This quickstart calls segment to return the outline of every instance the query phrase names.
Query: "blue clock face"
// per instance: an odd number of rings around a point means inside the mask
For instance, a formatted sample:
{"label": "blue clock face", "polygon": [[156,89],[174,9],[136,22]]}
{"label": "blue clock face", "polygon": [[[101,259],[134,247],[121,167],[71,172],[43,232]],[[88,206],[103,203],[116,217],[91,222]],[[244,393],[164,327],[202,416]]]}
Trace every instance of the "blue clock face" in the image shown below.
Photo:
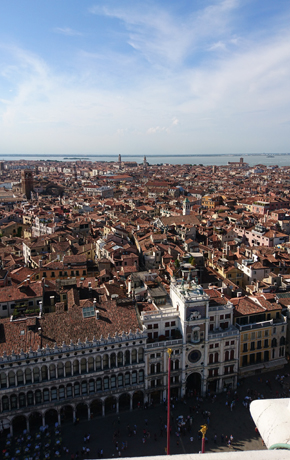
{"label": "blue clock face", "polygon": [[190,352],[188,356],[188,360],[192,363],[195,363],[199,361],[201,357],[201,352],[198,350],[194,350]]}

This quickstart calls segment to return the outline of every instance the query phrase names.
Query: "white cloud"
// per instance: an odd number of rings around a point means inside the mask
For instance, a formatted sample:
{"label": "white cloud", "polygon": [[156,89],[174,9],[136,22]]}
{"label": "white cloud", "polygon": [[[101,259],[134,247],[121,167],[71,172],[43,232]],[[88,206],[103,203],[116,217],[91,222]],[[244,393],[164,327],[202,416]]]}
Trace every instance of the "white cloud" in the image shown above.
{"label": "white cloud", "polygon": [[68,36],[81,36],[84,35],[80,32],[75,30],[68,27],[60,28],[62,27],[56,27],[55,29],[54,27],[54,32],[57,33],[62,34]]}
{"label": "white cloud", "polygon": [[154,134],[164,132],[168,133],[170,132],[169,128],[157,126],[156,127],[152,127],[147,130],[147,134]]}
{"label": "white cloud", "polygon": [[211,5],[193,14],[189,13],[187,19],[183,18],[181,22],[175,18],[174,14],[170,15],[168,11],[157,6],[148,5],[148,8],[140,7],[134,3],[130,8],[117,8],[105,6],[94,6],[89,10],[92,14],[96,14],[119,19],[123,22],[127,31],[127,41],[130,46],[141,53],[149,62],[161,65],[179,65],[186,56],[203,46],[203,42],[211,37],[222,36],[228,30],[230,26],[232,12],[237,8],[239,4],[238,0],[225,0],[217,4]]}
{"label": "white cloud", "polygon": [[[290,67],[289,31],[281,27],[274,29],[269,37],[237,33],[233,14],[238,6],[238,1],[224,1],[179,19],[168,8],[161,10],[155,6],[146,13],[133,4],[131,9],[98,9],[93,11],[121,20],[121,28],[116,32],[118,44],[115,48],[105,40],[94,47],[91,40],[87,48],[75,49],[75,54],[67,57],[68,69],[60,72],[54,61],[15,46],[1,45],[0,64],[1,93],[0,122],[2,151],[25,147],[32,152],[46,151],[79,153],[102,152],[134,153],[141,148],[143,152],[182,152],[213,153],[218,151],[251,151],[253,146],[266,145],[274,151],[288,144],[287,122],[290,118],[290,98],[289,89]],[[3,81],[6,85],[6,92],[3,91]]]}

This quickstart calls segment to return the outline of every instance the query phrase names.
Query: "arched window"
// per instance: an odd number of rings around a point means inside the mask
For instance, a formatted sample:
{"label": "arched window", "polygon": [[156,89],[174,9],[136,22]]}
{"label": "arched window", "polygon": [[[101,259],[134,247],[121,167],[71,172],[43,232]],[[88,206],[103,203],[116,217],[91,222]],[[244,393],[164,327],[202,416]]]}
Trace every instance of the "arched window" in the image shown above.
{"label": "arched window", "polygon": [[138,351],[138,362],[140,363],[144,362],[144,350],[143,348],[139,348]]}
{"label": "arched window", "polygon": [[10,399],[11,409],[17,409],[17,396],[15,395],[11,395]]}
{"label": "arched window", "polygon": [[116,354],[114,353],[113,352],[110,356],[110,361],[111,365],[110,366],[111,368],[115,368],[116,366]]}
{"label": "arched window", "polygon": [[20,368],[17,372],[17,385],[23,385],[24,383],[23,371]]}
{"label": "arched window", "polygon": [[85,358],[82,358],[81,361],[81,374],[85,374],[87,371],[87,362]]}
{"label": "arched window", "polygon": [[48,370],[46,365],[44,365],[43,367],[42,365],[41,371],[42,381],[44,381],[48,380]]}
{"label": "arched window", "polygon": [[103,369],[108,369],[109,367],[109,361],[108,354],[105,354],[103,357]]}
{"label": "arched window", "polygon": [[51,399],[52,401],[56,401],[57,399],[57,388],[55,387],[54,386],[51,390]]}
{"label": "arched window", "polygon": [[43,392],[43,401],[45,402],[49,402],[50,398],[49,397],[49,391],[48,389],[44,389]]}
{"label": "arched window", "polygon": [[76,360],[74,360],[73,365],[73,375],[79,375],[79,362],[76,358]]}
{"label": "arched window", "polygon": [[87,382],[85,381],[81,383],[81,389],[82,395],[86,395],[87,393]]}
{"label": "arched window", "polygon": [[60,400],[65,399],[65,388],[63,385],[59,387],[59,398]]}
{"label": "arched window", "polygon": [[118,360],[118,367],[122,367],[123,365],[123,354],[122,352],[118,352],[118,358],[117,356]]}
{"label": "arched window", "polygon": [[125,365],[130,365],[130,352],[131,351],[127,350],[125,352]]}
{"label": "arched window", "polygon": [[11,387],[15,386],[15,375],[13,371],[10,371],[8,375],[9,383],[9,387]]}
{"label": "arched window", "polygon": [[34,405],[34,401],[33,392],[31,391],[30,390],[27,394],[27,405],[30,406]]}
{"label": "arched window", "polygon": [[115,389],[116,387],[116,377],[117,376],[113,375],[111,377],[111,389]]}
{"label": "arched window", "polygon": [[94,361],[93,357],[90,357],[88,360],[88,370],[89,372],[93,372],[94,370]]}
{"label": "arched window", "polygon": [[25,378],[26,384],[32,383],[32,373],[30,368],[26,368],[28,369],[25,369]]}
{"label": "arched window", "polygon": [[62,364],[61,362],[57,364],[58,379],[59,378],[63,378],[64,376],[64,367],[63,362]]}
{"label": "arched window", "polygon": [[179,360],[177,360],[179,359],[175,360],[175,370],[178,370],[179,368]]}
{"label": "arched window", "polygon": [[38,383],[40,380],[40,369],[37,367],[33,369],[33,373],[34,383]]}
{"label": "arched window", "polygon": [[156,368],[156,373],[160,373],[161,371],[161,364],[159,363],[157,363]]}
{"label": "arched window", "polygon": [[42,397],[41,390],[36,390],[35,395],[35,403],[37,404],[41,404],[42,402]]}
{"label": "arched window", "polygon": [[119,388],[124,386],[123,378],[123,374],[119,374],[118,377],[118,386]]}
{"label": "arched window", "polygon": [[271,344],[272,348],[277,347],[277,339],[275,338],[273,338]]}
{"label": "arched window", "polygon": [[96,381],[96,387],[97,391],[102,391],[102,379],[100,378],[99,377]]}
{"label": "arched window", "polygon": [[132,374],[132,385],[137,384],[137,371],[133,371]]}
{"label": "arched window", "polygon": [[56,368],[54,364],[51,364],[49,367],[50,378],[51,380],[56,378]]}
{"label": "arched window", "polygon": [[80,394],[80,385],[77,381],[74,385],[74,396],[79,396]]}
{"label": "arched window", "polygon": [[2,399],[2,410],[5,411],[9,410],[9,398],[6,396],[5,395]]}
{"label": "arched window", "polygon": [[67,398],[71,398],[73,393],[72,390],[72,385],[70,384],[69,383],[66,387],[66,392]]}
{"label": "arched window", "polygon": [[285,338],[283,335],[280,339],[280,346],[283,345],[285,345],[286,341],[285,342]]}
{"label": "arched window", "polygon": [[229,359],[229,351],[226,351],[225,354],[225,361],[228,361]]}
{"label": "arched window", "polygon": [[138,350],[134,349],[132,351],[132,364],[136,364],[137,362],[137,351]]}
{"label": "arched window", "polygon": [[109,388],[109,377],[104,377],[103,382],[104,386],[104,390],[108,390]]}
{"label": "arched window", "polygon": [[125,386],[129,386],[130,384],[130,374],[131,373],[127,372],[125,374]]}
{"label": "arched window", "polygon": [[90,395],[91,393],[95,393],[95,382],[92,378],[89,382],[89,391]]}
{"label": "arched window", "polygon": [[0,384],[1,388],[7,388],[7,377],[5,373],[3,372],[1,372],[0,377]]}
{"label": "arched window", "polygon": [[213,362],[213,354],[211,354],[213,353],[209,354],[209,364],[212,364]]}
{"label": "arched window", "polygon": [[65,369],[66,377],[68,377],[72,375],[71,368],[71,362],[69,361],[68,360],[65,364]]}
{"label": "arched window", "polygon": [[26,406],[26,398],[24,393],[20,393],[19,398],[19,407],[22,408]]}
{"label": "arched window", "polygon": [[99,355],[97,356],[96,357],[96,368],[97,372],[99,370],[101,370],[101,356]]}
{"label": "arched window", "polygon": [[219,359],[219,355],[216,351],[215,356],[215,363],[217,363]]}
{"label": "arched window", "polygon": [[230,359],[233,360],[234,358],[234,350],[231,350],[230,355]]}
{"label": "arched window", "polygon": [[144,381],[144,372],[145,371],[141,370],[139,372],[139,383],[143,383]]}

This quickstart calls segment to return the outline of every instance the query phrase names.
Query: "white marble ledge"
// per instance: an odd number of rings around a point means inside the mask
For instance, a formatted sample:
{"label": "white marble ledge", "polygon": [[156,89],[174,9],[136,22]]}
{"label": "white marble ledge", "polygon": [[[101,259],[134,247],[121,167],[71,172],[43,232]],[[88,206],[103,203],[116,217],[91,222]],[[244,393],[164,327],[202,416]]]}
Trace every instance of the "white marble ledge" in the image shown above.
{"label": "white marble ledge", "polygon": [[[171,456],[172,459],[177,460],[240,460],[244,460],[248,459],[253,460],[290,460],[290,450],[258,450],[256,451],[244,451],[240,452],[234,451],[225,452],[207,453],[201,455],[197,453],[198,454],[189,454],[177,455]],[[161,456],[157,456],[137,457],[131,457],[127,460],[168,460],[169,457],[165,455]],[[91,458],[87,460],[92,460]],[[121,457],[124,459],[125,457]]]}
{"label": "white marble ledge", "polygon": [[[290,398],[284,398],[282,399],[262,399],[253,401],[250,405],[250,411],[253,419],[266,446],[269,449],[277,444],[289,444],[290,449]],[[283,452],[280,449],[279,452]]]}

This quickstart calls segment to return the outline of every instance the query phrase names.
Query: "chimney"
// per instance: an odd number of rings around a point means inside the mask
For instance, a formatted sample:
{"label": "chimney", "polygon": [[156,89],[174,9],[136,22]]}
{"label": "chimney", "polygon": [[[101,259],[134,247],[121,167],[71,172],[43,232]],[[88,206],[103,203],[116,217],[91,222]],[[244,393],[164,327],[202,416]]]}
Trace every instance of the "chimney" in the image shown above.
{"label": "chimney", "polygon": [[93,303],[94,308],[96,308],[96,304],[97,304],[96,298],[94,298]]}
{"label": "chimney", "polygon": [[99,317],[99,310],[96,310],[95,313],[96,318],[98,321]]}
{"label": "chimney", "polygon": [[42,315],[43,309],[42,308],[43,304],[42,301],[39,301],[39,305],[40,315]]}
{"label": "chimney", "polygon": [[79,286],[80,284],[80,289],[84,288],[83,287],[83,281],[80,281]]}
{"label": "chimney", "polygon": [[55,298],[54,296],[50,296],[50,306],[54,306],[54,302]]}
{"label": "chimney", "polygon": [[90,293],[92,290],[91,282],[88,282],[88,286]]}
{"label": "chimney", "polygon": [[30,285],[30,275],[28,275],[27,278],[27,285]]}
{"label": "chimney", "polygon": [[39,268],[42,268],[43,264],[43,263],[42,259],[39,259]]}

